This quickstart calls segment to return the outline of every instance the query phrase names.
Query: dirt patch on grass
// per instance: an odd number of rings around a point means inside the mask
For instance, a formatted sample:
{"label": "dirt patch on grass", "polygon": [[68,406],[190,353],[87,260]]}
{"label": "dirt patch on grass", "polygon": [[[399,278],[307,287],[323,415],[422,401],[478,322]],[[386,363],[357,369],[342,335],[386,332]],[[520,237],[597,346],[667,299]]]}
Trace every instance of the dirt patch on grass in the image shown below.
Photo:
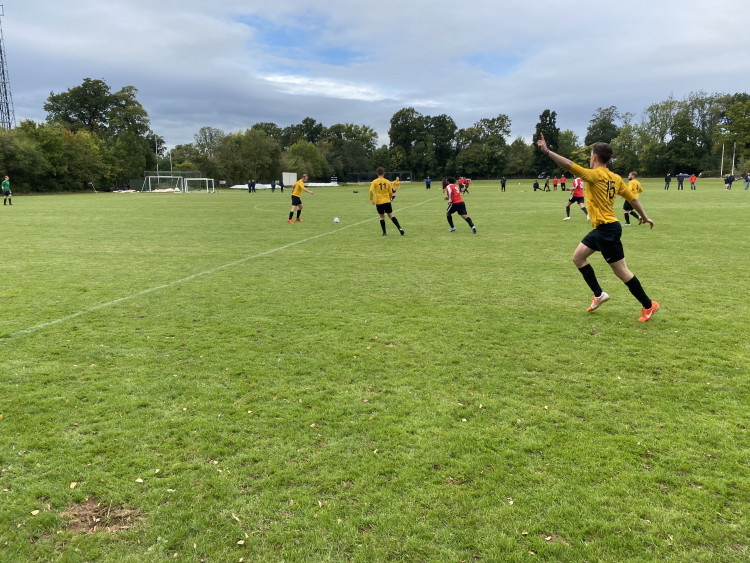
{"label": "dirt patch on grass", "polygon": [[67,510],[62,513],[62,517],[68,521],[67,530],[76,533],[92,533],[99,532],[112,533],[133,528],[145,519],[143,515],[137,510],[101,503],[95,499],[88,498],[83,502],[74,504]]}

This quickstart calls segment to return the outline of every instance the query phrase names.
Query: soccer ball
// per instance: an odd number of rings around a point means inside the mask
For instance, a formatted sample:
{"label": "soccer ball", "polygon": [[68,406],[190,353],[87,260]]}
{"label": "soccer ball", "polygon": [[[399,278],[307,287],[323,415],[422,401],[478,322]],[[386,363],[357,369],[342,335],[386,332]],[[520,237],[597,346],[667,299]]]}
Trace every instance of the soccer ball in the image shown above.
{"label": "soccer ball", "polygon": [[333,219],[333,223],[339,223],[339,219],[338,217],[334,217]]}

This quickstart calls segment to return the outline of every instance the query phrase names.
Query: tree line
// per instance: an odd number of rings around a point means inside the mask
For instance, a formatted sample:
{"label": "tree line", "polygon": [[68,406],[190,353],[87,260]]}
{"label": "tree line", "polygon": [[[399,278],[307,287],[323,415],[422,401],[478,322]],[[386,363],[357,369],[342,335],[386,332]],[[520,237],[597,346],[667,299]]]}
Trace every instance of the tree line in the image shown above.
{"label": "tree line", "polygon": [[201,127],[191,143],[168,148],[163,138],[152,130],[147,112],[137,99],[137,89],[127,85],[115,93],[104,81],[87,78],[80,85],[58,94],[51,92],[44,106],[47,116],[42,124],[27,119],[11,130],[0,130],[0,173],[10,175],[15,191],[76,191],[99,187],[123,187],[141,179],[146,170],[200,171],[203,175],[234,184],[255,180],[262,182],[281,178],[281,171],[307,173],[311,179],[322,180],[334,175],[343,180],[379,167],[394,171],[410,171],[415,179],[459,175],[475,178],[530,177],[540,173],[561,174],[534,147],[542,132],[553,150],[586,166],[591,145],[598,140],[611,143],[616,153],[611,167],[621,175],[636,169],[643,177],[682,172],[715,175],[730,168],[732,156],[736,154],[735,169],[743,172],[750,167],[750,95],[694,92],[681,101],[671,97],[648,107],[637,121],[634,114],[621,112],[614,106],[594,110],[582,143],[573,131],[558,129],[556,112],[547,108],[541,113],[530,143],[520,136],[510,142],[511,118],[505,114],[481,119],[468,128],[459,128],[449,115],[428,116],[408,107],[398,111],[390,118],[389,143],[378,146],[378,136],[370,126],[345,123],[327,127],[308,116],[300,123],[282,127],[270,122],[255,123],[243,131],[225,132],[213,127]]}

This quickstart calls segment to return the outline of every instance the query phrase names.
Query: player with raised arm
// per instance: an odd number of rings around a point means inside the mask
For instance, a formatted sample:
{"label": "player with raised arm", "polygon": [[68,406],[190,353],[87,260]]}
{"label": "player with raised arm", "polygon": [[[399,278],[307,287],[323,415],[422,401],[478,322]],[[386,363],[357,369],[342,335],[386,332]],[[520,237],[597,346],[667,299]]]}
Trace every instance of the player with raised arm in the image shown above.
{"label": "player with raised arm", "polygon": [[586,184],[585,198],[593,230],[584,237],[574,252],[573,261],[594,294],[591,305],[587,308],[590,313],[609,299],[609,295],[603,291],[588,258],[595,252],[599,251],[610,266],[614,274],[625,284],[633,295],[642,305],[641,315],[638,320],[642,322],[649,321],[660,306],[656,301],[652,301],[644,291],[638,278],[628,269],[621,240],[622,228],[613,211],[615,196],[619,195],[629,201],[640,214],[639,224],[648,223],[652,229],[655,224],[647,215],[641,203],[632,189],[626,186],[622,178],[608,169],[606,165],[612,157],[612,149],[609,144],[600,142],[594,143],[590,157],[590,169],[583,168],[566,158],[551,151],[547,146],[544,137],[542,133],[537,143],[538,148],[556,164],[584,180]]}
{"label": "player with raised arm", "polygon": [[465,203],[462,198],[459,186],[455,184],[455,178],[449,178],[446,188],[446,196],[444,199],[449,201],[449,205],[446,212],[446,216],[450,227],[449,232],[453,232],[456,230],[452,218],[452,213],[458,213],[468,224],[475,235],[477,233],[476,228],[471,219],[467,213]]}

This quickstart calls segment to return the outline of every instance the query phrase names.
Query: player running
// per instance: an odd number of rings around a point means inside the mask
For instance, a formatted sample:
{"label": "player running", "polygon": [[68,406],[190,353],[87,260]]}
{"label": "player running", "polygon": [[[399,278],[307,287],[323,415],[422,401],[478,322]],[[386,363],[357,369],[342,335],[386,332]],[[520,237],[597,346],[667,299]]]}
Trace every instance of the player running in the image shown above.
{"label": "player running", "polygon": [[652,229],[655,223],[649,218],[633,190],[625,184],[621,177],[607,169],[606,165],[612,157],[612,149],[609,144],[600,142],[594,143],[590,157],[590,169],[585,169],[566,158],[551,151],[547,146],[544,137],[542,133],[537,143],[538,148],[559,166],[582,178],[586,183],[586,200],[593,230],[584,237],[574,252],[573,261],[586,282],[594,293],[591,304],[588,308],[589,312],[596,309],[609,299],[609,295],[603,291],[598,282],[593,268],[587,259],[598,250],[610,266],[614,274],[625,284],[633,295],[642,305],[641,315],[638,320],[642,322],[649,321],[660,306],[656,301],[652,301],[644,291],[638,278],[628,269],[621,240],[622,229],[613,211],[615,195],[619,195],[628,200],[640,214],[639,224],[648,223]]}
{"label": "player running", "polygon": [[566,217],[564,221],[570,220],[570,207],[572,203],[578,203],[580,208],[586,216],[589,219],[585,204],[584,193],[583,189],[584,185],[582,178],[576,177],[573,183],[574,189],[566,205]]}
{"label": "player running", "polygon": [[[624,226],[630,226],[630,218],[631,214],[637,221],[640,221],[640,217],[634,210],[631,204],[626,199],[623,205],[624,216],[626,222]],[[628,174],[628,186],[634,191],[637,197],[643,190],[641,185],[637,178],[637,172],[633,171]]]}
{"label": "player running", "polygon": [[446,196],[444,199],[449,201],[449,205],[446,212],[446,217],[450,227],[449,233],[456,231],[452,218],[452,213],[458,213],[468,224],[475,235],[477,231],[471,219],[467,214],[465,203],[462,198],[460,187],[455,182],[455,178],[449,178],[446,188]]}

